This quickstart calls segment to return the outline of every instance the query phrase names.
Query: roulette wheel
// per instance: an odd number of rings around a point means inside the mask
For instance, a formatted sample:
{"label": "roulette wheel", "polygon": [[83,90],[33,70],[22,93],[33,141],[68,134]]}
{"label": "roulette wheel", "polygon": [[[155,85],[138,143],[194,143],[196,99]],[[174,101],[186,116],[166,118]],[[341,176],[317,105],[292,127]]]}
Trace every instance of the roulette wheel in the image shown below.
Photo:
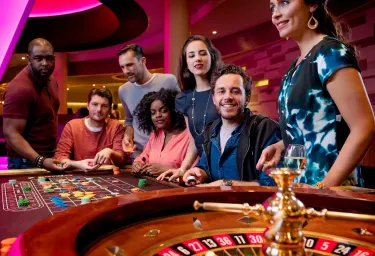
{"label": "roulette wheel", "polygon": [[[117,197],[70,209],[60,214],[47,218],[25,231],[12,246],[9,255],[156,255],[162,256],[207,255],[321,255],[368,256],[375,255],[375,196],[370,194],[340,191],[309,189],[289,189],[289,183],[293,177],[279,173],[281,178],[278,182],[279,188],[259,187],[180,188],[154,191]],[[194,210],[193,205],[196,200],[209,203],[195,203],[196,208],[203,207],[210,211]],[[312,206],[316,211],[309,210]]]}

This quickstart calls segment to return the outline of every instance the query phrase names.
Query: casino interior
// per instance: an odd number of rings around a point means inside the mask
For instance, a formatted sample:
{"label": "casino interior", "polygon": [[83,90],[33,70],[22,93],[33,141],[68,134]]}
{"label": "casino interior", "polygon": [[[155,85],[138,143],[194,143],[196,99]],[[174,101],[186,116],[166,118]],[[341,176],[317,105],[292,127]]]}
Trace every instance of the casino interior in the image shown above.
{"label": "casino interior", "polygon": [[[1,255],[116,255],[120,256],[145,255],[172,256],[199,255],[310,255],[375,256],[375,139],[360,164],[364,179],[364,187],[342,186],[325,189],[291,188],[292,180],[299,175],[299,169],[275,168],[270,173],[279,187],[186,187],[181,183],[159,181],[151,177],[135,177],[130,174],[131,165],[115,174],[104,169],[94,173],[70,172],[60,176],[42,169],[34,169],[18,171],[8,170],[6,143],[3,132],[3,99],[0,103],[0,185],[1,189],[0,226]],[[55,50],[56,66],[53,74],[59,84],[58,139],[68,121],[74,119],[80,108],[87,108],[87,93],[93,88],[109,88],[120,113],[120,122],[124,122],[124,112],[118,93],[118,88],[129,80],[121,73],[116,52],[125,45],[136,43],[142,47],[147,58],[147,67],[151,73],[168,73],[177,76],[181,47],[190,35],[206,35],[221,53],[224,63],[233,63],[241,67],[253,80],[251,99],[248,106],[253,113],[265,115],[279,122],[277,103],[281,81],[290,64],[300,53],[295,41],[281,39],[271,20],[271,15],[267,1],[241,0],[76,0],[53,1],[49,0],[0,0],[0,13],[3,17],[0,28],[0,94],[2,99],[8,84],[27,64],[27,47],[32,39],[39,37],[49,39]],[[350,42],[358,48],[361,73],[373,110],[375,105],[375,0],[328,0],[328,10],[339,20],[349,25],[351,37]],[[62,187],[60,197],[46,193],[45,184],[53,188]],[[32,203],[24,208],[20,202],[22,197]],[[90,198],[91,203],[81,201],[82,196]]]}

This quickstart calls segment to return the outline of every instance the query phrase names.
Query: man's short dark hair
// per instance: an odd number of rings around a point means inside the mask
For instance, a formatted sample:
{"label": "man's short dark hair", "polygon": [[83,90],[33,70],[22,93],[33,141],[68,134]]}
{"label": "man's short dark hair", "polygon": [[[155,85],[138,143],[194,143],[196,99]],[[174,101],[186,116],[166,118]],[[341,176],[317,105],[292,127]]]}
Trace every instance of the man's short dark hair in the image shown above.
{"label": "man's short dark hair", "polygon": [[112,95],[110,91],[106,88],[93,88],[90,92],[88,96],[88,102],[89,104],[91,100],[94,95],[101,96],[99,97],[107,98],[109,102],[109,105],[111,108],[112,104]]}
{"label": "man's short dark hair", "polygon": [[117,56],[124,54],[129,51],[133,51],[134,52],[136,57],[138,60],[143,57],[144,57],[144,53],[142,47],[136,44],[130,44],[125,46],[119,50],[118,49]]}
{"label": "man's short dark hair", "polygon": [[241,76],[242,78],[246,96],[247,97],[251,96],[251,87],[252,81],[251,77],[247,75],[245,71],[240,67],[236,65],[232,64],[228,64],[230,65],[225,65],[220,68],[215,72],[214,72],[211,83],[212,92],[214,95],[215,85],[216,83],[219,78],[224,75],[229,74],[237,74]]}

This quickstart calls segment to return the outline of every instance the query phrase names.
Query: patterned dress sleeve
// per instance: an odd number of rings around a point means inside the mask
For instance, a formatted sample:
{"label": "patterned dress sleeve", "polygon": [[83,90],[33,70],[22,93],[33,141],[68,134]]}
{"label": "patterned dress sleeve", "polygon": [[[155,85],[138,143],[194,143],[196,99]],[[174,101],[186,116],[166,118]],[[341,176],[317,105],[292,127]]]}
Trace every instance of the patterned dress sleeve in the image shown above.
{"label": "patterned dress sleeve", "polygon": [[320,79],[323,85],[325,85],[327,81],[331,76],[333,74],[340,69],[344,68],[349,67],[355,68],[356,70],[360,71],[356,58],[354,54],[351,49],[341,42],[336,39],[332,39],[323,45],[316,56],[315,62],[317,63],[317,71]]}

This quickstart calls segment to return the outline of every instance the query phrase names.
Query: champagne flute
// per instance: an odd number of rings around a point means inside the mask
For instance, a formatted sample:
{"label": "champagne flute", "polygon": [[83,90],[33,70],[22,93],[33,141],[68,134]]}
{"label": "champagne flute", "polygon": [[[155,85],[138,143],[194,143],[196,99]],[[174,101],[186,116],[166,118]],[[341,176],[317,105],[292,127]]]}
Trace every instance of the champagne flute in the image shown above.
{"label": "champagne flute", "polygon": [[304,145],[296,144],[290,144],[287,149],[285,153],[284,160],[284,165],[286,168],[297,169],[301,171],[301,172],[305,170],[307,162],[307,156],[306,149]]}

